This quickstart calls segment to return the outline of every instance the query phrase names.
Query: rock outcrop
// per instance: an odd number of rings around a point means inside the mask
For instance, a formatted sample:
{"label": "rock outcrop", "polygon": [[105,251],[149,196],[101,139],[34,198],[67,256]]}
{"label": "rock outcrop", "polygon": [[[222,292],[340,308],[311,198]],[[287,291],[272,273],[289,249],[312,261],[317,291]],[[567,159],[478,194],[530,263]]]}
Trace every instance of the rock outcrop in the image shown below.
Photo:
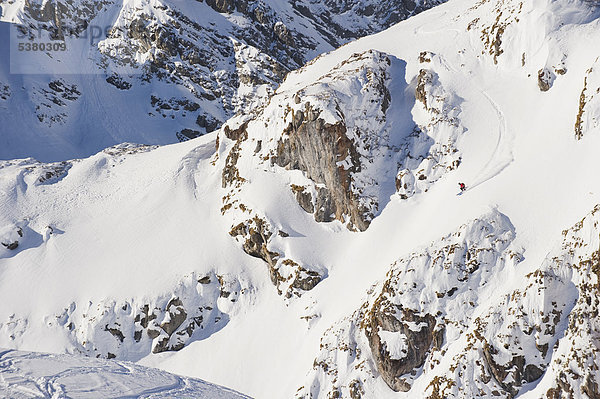
{"label": "rock outcrop", "polygon": [[32,99],[35,104],[35,113],[38,120],[49,127],[66,124],[69,116],[68,109],[69,105],[77,101],[81,94],[76,85],[67,83],[62,79],[57,79],[48,83],[47,87],[36,87],[31,95]]}
{"label": "rock outcrop", "polygon": [[[384,381],[395,391],[410,391],[411,385],[402,377],[410,373],[416,373],[424,363],[435,339],[436,343],[443,343],[443,330],[435,331],[436,323],[435,317],[429,314],[421,315],[410,309],[405,309],[398,305],[377,303],[369,314],[364,326],[373,358],[380,374]],[[394,335],[401,337],[401,349],[394,348],[392,342],[385,340]]]}
{"label": "rock outcrop", "polygon": [[583,83],[583,87],[579,99],[579,106],[575,124],[575,138],[580,141],[586,132],[597,130],[600,125],[600,112],[598,112],[600,101],[600,58],[597,58],[593,65],[586,72]]}
{"label": "rock outcrop", "polygon": [[420,65],[429,67],[420,69],[419,73],[415,80],[415,105],[412,112],[417,125],[400,146],[402,155],[399,162],[399,169],[395,179],[396,191],[401,199],[407,199],[417,194],[425,192],[437,181],[447,173],[458,168],[461,163],[462,158],[457,146],[466,130],[461,124],[459,117],[461,111],[460,102],[452,93],[448,92],[440,80],[438,74],[432,69],[430,64],[437,65],[442,61],[434,53],[424,52],[419,55]]}
{"label": "rock outcrop", "polygon": [[541,91],[544,92],[548,91],[551,88],[556,75],[551,71],[547,68],[543,68],[538,71],[538,86]]}
{"label": "rock outcrop", "polygon": [[23,229],[17,225],[13,225],[11,226],[7,226],[0,230],[0,244],[5,248],[10,251],[17,249],[19,245],[19,240],[24,237]]}
{"label": "rock outcrop", "polygon": [[[495,289],[488,284],[489,276],[515,266],[522,260],[522,255],[513,248],[514,228],[507,217],[497,212],[493,212],[468,224],[424,249],[394,263],[384,280],[369,291],[369,298],[362,307],[327,331],[321,341],[321,351],[315,360],[312,374],[304,389],[299,390],[298,397],[314,397],[340,390],[342,397],[349,396],[353,385],[372,384],[374,379],[380,378],[394,391],[410,391],[414,381],[424,375],[432,375],[446,351],[450,351],[456,339],[470,330],[478,307],[484,303],[486,288]],[[523,361],[520,374],[532,378],[540,375]],[[477,352],[466,350],[478,362],[485,362]],[[498,360],[496,368],[498,375],[502,375],[504,364]],[[457,384],[448,382],[453,387]],[[339,369],[345,370],[342,375]]]}
{"label": "rock outcrop", "polygon": [[231,276],[211,273],[207,275],[193,274],[185,278],[178,287],[173,288],[173,294],[157,297],[148,302],[125,301],[117,303],[109,300],[97,303],[91,302],[85,306],[74,303],[64,309],[62,313],[47,318],[48,328],[56,328],[64,330],[66,336],[81,353],[94,357],[138,359],[152,353],[180,350],[193,340],[206,338],[226,325],[228,321],[228,313],[235,305],[238,300],[244,300],[250,289],[247,283]]}
{"label": "rock outcrop", "polygon": [[[472,20],[467,26],[467,31],[473,31],[473,34],[478,37],[482,44],[484,53],[490,56],[494,64],[498,64],[500,57],[505,51],[504,37],[507,30],[518,24],[521,18],[523,10],[523,3],[518,1],[498,1],[480,2],[467,11],[472,12],[478,11],[478,15],[485,15],[485,18],[477,17]],[[486,10],[486,14],[481,13],[482,10]]]}
{"label": "rock outcrop", "polygon": [[[258,155],[275,165],[292,171],[297,170],[303,172],[307,184],[291,186],[302,209],[313,214],[317,222],[328,222],[338,220],[354,230],[365,230],[387,200],[381,193],[388,187],[378,187],[378,175],[396,174],[397,166],[394,160],[398,152],[394,146],[386,115],[392,101],[388,87],[390,78],[389,71],[392,61],[387,55],[376,51],[371,51],[361,54],[355,54],[334,68],[317,82],[290,93],[281,94],[276,100],[282,101],[285,108],[284,127],[275,144],[262,145]],[[256,121],[273,119],[268,108]],[[352,90],[351,103],[343,103],[340,98],[348,96],[347,90]]]}
{"label": "rock outcrop", "polygon": [[546,394],[547,398],[580,397],[598,398],[600,379],[600,349],[597,344],[600,339],[600,321],[599,317],[600,303],[600,205],[597,205],[586,217],[569,229],[563,232],[564,239],[561,248],[550,255],[542,267],[561,276],[567,276],[571,289],[569,298],[575,303],[567,317],[566,312],[570,309],[566,307],[561,315],[561,321],[566,321],[563,332],[557,328],[556,334],[562,336],[553,349],[554,353],[549,368],[555,378]]}
{"label": "rock outcrop", "polygon": [[[305,172],[307,177],[318,185],[325,185],[316,189],[317,194],[313,204],[308,205],[306,197],[300,197],[304,202],[303,209],[307,210],[314,209],[315,220],[319,222],[329,222],[335,220],[344,220],[345,215],[349,216],[350,225],[354,226],[360,230],[365,230],[368,226],[368,220],[374,216],[368,214],[370,210],[362,208],[358,200],[352,192],[352,174],[360,172],[361,164],[358,152],[353,142],[348,138],[346,126],[341,122],[334,124],[327,124],[311,106],[307,104],[305,111],[298,111],[294,114],[292,123],[284,132],[284,137],[279,143],[276,156],[272,160],[276,165]],[[347,162],[348,166],[339,166],[339,162]]]}
{"label": "rock outcrop", "polygon": [[290,259],[284,259],[281,254],[268,249],[268,243],[273,234],[272,229],[264,219],[255,216],[255,217],[239,224],[231,229],[230,235],[242,241],[242,248],[249,255],[261,259],[267,264],[271,281],[277,288],[279,294],[289,298],[294,295],[299,297],[305,292],[313,289],[325,277],[322,271],[309,269]]}
{"label": "rock outcrop", "polygon": [[523,386],[540,383],[543,375],[555,377],[543,379],[546,398],[585,397],[594,398],[599,394],[600,368],[597,342],[600,337],[600,325],[598,321],[600,266],[600,204],[583,219],[564,233],[563,246],[552,251],[538,269],[526,274],[518,288],[511,286],[506,293],[492,303],[488,302],[489,294],[498,288],[491,282],[518,266],[523,257],[514,246],[515,231],[506,217],[497,213],[486,216],[431,245],[428,249],[397,261],[389,271],[386,280],[370,289],[368,301],[357,311],[332,326],[325,334],[309,380],[298,392],[298,397],[307,398],[339,392],[340,397],[349,397],[357,385],[370,391],[374,380],[381,378],[394,391],[409,391],[416,380],[420,381],[420,394],[428,398],[513,398],[519,395]]}

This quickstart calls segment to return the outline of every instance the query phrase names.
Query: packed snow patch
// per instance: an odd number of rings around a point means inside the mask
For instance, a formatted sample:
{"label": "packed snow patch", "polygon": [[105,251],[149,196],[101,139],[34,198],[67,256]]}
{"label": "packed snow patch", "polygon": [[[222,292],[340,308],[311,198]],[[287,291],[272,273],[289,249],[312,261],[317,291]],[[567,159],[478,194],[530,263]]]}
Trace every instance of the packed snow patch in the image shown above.
{"label": "packed snow patch", "polygon": [[241,399],[250,397],[226,388],[197,379],[182,377],[159,370],[141,366],[128,362],[120,362],[79,356],[46,354],[41,353],[5,350],[0,350],[0,392],[3,396],[15,399],[36,398],[40,397],[58,399],[65,398],[90,399],[102,397],[130,397],[150,399],[184,397],[219,399]]}

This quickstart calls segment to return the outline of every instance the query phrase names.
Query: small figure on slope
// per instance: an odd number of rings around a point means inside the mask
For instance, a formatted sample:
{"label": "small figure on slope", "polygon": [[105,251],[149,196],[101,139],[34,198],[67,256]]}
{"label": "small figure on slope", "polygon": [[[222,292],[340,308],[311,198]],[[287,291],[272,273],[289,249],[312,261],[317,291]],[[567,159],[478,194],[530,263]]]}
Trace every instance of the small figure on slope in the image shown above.
{"label": "small figure on slope", "polygon": [[460,188],[461,192],[464,192],[466,189],[466,185],[464,183],[460,182],[458,183]]}

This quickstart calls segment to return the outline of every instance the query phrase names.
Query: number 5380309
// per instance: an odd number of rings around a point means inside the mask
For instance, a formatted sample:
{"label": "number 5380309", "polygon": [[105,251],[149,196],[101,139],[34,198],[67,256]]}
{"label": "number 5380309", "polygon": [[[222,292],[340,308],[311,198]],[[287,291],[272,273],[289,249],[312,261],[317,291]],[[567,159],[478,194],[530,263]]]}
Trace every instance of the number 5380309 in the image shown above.
{"label": "number 5380309", "polygon": [[62,42],[49,43],[21,42],[18,45],[18,51],[66,51],[66,43]]}

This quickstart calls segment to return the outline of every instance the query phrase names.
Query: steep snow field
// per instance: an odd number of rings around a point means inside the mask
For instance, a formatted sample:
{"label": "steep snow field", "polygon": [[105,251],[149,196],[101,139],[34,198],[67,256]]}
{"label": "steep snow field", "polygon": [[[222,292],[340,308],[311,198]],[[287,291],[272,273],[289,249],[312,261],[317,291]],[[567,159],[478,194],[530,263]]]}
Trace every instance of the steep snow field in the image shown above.
{"label": "steep snow field", "polygon": [[[114,146],[86,159],[45,165],[29,159],[0,162],[0,264],[0,302],[8,305],[0,307],[0,347],[112,357],[210,381],[258,398],[317,397],[413,398],[434,397],[435,386],[446,380],[448,397],[503,396],[544,397],[565,375],[558,357],[594,349],[598,316],[590,316],[589,337],[578,333],[569,313],[586,305],[578,302],[599,277],[582,269],[580,276],[567,266],[593,264],[599,236],[597,213],[589,215],[582,231],[575,225],[600,203],[597,150],[600,146],[598,56],[600,10],[595,4],[564,0],[492,1],[453,0],[381,32],[346,45],[289,74],[267,105],[252,115],[233,118],[226,128],[191,141],[157,148],[133,145]],[[350,190],[367,195],[367,230],[347,213],[323,222],[300,206],[293,187],[302,186],[317,202],[320,189],[332,183],[305,166],[309,149],[294,162],[284,163],[285,141],[312,128],[307,103],[332,127],[341,120],[357,151],[333,162],[345,172],[359,158]],[[404,367],[388,366],[408,353],[413,331],[426,331],[420,322],[430,326],[431,353],[404,374],[391,375]],[[389,327],[372,312],[385,300],[416,312],[401,330]],[[598,358],[571,368],[590,372],[565,382],[582,398],[589,378],[598,383]],[[526,335],[514,325],[543,325],[535,316],[552,308],[561,313],[551,331]],[[313,288],[276,275],[295,272],[323,279]],[[412,259],[446,259],[438,271],[436,261],[423,261],[414,280],[397,277],[410,272]],[[400,165],[413,179],[414,191],[393,184]],[[552,283],[530,290],[535,273],[552,274]],[[401,285],[412,280],[422,289],[412,292]],[[541,371],[526,372],[517,357]],[[458,196],[458,181],[466,182],[467,191]],[[386,86],[390,93],[389,107],[382,105]],[[420,140],[415,125],[431,139]],[[440,343],[434,338],[446,322]],[[469,259],[477,259],[477,268],[469,269]],[[325,162],[328,153],[310,162]],[[381,345],[383,355],[370,353]],[[461,165],[450,167],[457,155]],[[546,68],[549,78],[537,77]],[[246,233],[235,233],[241,223]],[[551,307],[544,295],[556,301]]]}

